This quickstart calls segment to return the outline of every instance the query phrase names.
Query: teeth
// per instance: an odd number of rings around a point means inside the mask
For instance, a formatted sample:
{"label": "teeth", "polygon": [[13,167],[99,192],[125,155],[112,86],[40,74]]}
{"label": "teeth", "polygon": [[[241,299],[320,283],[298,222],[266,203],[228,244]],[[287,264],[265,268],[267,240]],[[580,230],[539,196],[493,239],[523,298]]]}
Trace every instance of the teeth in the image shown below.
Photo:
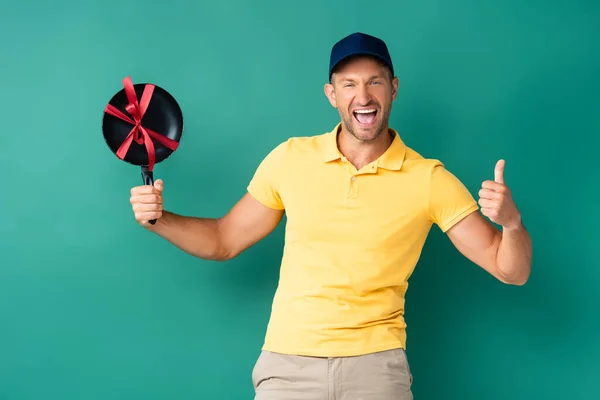
{"label": "teeth", "polygon": [[362,109],[360,110],[356,110],[353,112],[358,113],[372,113],[376,111],[375,109]]}

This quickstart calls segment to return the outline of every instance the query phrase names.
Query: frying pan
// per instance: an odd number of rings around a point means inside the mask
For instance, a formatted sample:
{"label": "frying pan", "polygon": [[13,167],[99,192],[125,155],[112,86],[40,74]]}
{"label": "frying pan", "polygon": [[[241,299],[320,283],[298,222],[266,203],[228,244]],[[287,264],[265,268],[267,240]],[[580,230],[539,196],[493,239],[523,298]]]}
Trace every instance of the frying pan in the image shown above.
{"label": "frying pan", "polygon": [[[155,165],[165,160],[178,148],[183,132],[183,117],[181,109],[174,97],[164,89],[154,84],[144,83],[133,84],[131,78],[128,76],[122,80],[123,88],[110,99],[104,111],[102,123],[102,130],[105,141],[111,151],[120,159],[133,165],[140,166],[142,178],[145,185],[154,185],[153,169]],[[157,220],[151,220],[150,224],[154,224]]]}

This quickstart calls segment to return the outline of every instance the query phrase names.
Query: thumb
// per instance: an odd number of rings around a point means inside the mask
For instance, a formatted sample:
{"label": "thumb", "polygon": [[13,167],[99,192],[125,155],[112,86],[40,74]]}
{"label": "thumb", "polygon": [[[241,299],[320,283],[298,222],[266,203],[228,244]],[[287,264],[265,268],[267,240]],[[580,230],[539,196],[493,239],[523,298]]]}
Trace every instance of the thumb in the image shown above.
{"label": "thumb", "polygon": [[162,191],[164,187],[164,182],[160,179],[159,179],[154,182],[154,186],[159,192],[163,192]]}
{"label": "thumb", "polygon": [[499,160],[496,165],[495,168],[495,182],[502,183],[504,183],[504,173],[505,161],[503,160]]}

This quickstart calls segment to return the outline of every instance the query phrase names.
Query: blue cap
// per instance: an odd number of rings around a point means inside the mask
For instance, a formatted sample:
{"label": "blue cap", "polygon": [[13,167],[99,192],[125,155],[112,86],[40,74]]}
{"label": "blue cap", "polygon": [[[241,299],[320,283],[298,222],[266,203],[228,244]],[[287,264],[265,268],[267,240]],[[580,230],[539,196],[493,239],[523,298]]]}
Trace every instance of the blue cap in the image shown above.
{"label": "blue cap", "polygon": [[376,37],[358,32],[349,35],[336,43],[332,48],[330,57],[329,78],[331,78],[334,68],[342,61],[351,56],[364,55],[374,56],[390,68],[393,77],[394,75],[394,70],[390,54],[384,41]]}

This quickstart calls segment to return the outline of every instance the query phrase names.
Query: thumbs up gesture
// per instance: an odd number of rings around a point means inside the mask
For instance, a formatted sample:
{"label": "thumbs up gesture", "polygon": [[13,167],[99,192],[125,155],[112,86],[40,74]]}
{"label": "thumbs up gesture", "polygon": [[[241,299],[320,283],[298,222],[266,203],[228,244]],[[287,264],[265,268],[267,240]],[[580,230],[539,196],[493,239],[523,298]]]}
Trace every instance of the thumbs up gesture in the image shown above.
{"label": "thumbs up gesture", "polygon": [[504,174],[505,160],[499,160],[495,166],[494,177],[494,181],[487,180],[482,183],[482,187],[479,193],[479,203],[482,214],[489,218],[493,222],[501,226],[506,229],[511,229],[520,226],[521,222],[521,217],[509,189],[505,183]]}

